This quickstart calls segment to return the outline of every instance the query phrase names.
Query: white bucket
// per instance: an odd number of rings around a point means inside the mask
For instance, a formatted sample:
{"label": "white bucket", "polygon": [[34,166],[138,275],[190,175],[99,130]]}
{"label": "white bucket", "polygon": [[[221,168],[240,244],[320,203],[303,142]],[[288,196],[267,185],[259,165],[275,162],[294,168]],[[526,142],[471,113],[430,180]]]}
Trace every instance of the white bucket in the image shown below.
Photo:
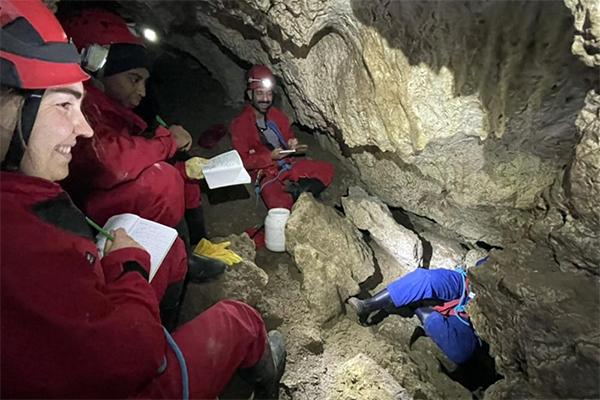
{"label": "white bucket", "polygon": [[268,214],[265,219],[265,245],[270,251],[277,252],[285,252],[285,226],[290,214],[290,210],[283,208],[273,208],[268,211]]}

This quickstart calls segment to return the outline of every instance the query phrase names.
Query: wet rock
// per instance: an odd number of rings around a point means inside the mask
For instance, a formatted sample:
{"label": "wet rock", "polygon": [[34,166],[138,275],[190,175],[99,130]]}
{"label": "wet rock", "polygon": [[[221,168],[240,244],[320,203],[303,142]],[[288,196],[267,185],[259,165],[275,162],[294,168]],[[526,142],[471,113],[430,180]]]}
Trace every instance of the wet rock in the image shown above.
{"label": "wet rock", "polygon": [[393,256],[403,268],[402,275],[421,265],[423,250],[421,242],[415,233],[397,223],[386,205],[376,197],[369,196],[361,187],[350,187],[348,196],[342,198],[342,204],[347,217],[360,229],[368,231],[379,246]]}
{"label": "wet rock", "polygon": [[296,203],[286,226],[286,249],[293,257],[302,274],[303,284],[303,291],[317,320],[324,322],[342,313],[342,304],[349,297],[359,293],[359,284],[373,274],[374,270],[372,257],[368,248],[357,229],[333,209],[318,202],[310,194],[303,194]]}
{"label": "wet rock", "polygon": [[379,366],[375,361],[363,354],[359,354],[339,367],[335,373],[336,379],[326,396],[326,400],[408,400],[412,398],[402,386],[384,369]]}

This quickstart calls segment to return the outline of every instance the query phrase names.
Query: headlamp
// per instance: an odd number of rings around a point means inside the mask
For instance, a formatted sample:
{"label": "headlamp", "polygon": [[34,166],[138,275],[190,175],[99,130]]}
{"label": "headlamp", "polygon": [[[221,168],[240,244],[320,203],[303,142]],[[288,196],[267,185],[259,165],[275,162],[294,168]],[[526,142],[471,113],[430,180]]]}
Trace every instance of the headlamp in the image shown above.
{"label": "headlamp", "polygon": [[248,78],[248,82],[249,84],[253,82],[259,82],[261,87],[268,90],[273,88],[273,80],[269,78],[255,79],[257,78]]}
{"label": "headlamp", "polygon": [[85,70],[89,72],[94,73],[98,71],[103,67],[106,62],[109,51],[109,48],[101,46],[97,44],[92,44],[82,50],[81,59],[81,65]]}
{"label": "headlamp", "polygon": [[261,84],[263,88],[267,89],[271,89],[273,85],[273,84],[272,80],[268,78],[265,78],[261,80]]}
{"label": "headlamp", "polygon": [[129,22],[131,23],[127,23],[127,27],[132,34],[138,37],[142,37],[146,40],[150,42],[154,43],[158,42],[159,38],[158,33],[153,29],[147,26],[139,24],[134,22]]}
{"label": "headlamp", "polygon": [[145,27],[147,28],[143,28],[142,33],[145,38],[149,41],[154,43],[158,41],[158,36],[156,32],[153,29],[149,28]]}

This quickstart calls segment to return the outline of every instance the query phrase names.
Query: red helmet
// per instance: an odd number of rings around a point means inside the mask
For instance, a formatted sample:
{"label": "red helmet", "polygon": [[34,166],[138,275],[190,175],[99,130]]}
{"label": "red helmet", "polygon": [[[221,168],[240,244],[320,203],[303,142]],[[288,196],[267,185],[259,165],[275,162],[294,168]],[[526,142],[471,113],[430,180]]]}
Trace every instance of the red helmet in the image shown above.
{"label": "red helmet", "polygon": [[271,71],[267,66],[263,65],[255,65],[247,72],[247,89],[269,89],[273,88],[275,84],[275,80],[274,76]]}
{"label": "red helmet", "polygon": [[62,23],[68,36],[72,38],[76,46],[80,49],[85,48],[93,44],[105,46],[113,44],[131,44],[144,46],[143,40],[132,33],[129,29],[124,19],[120,16],[109,11],[101,9],[87,9],[77,15],[67,19]]}
{"label": "red helmet", "polygon": [[51,11],[39,0],[0,0],[0,23],[1,29],[0,52],[0,81],[3,86],[25,89],[40,89],[71,84],[83,81],[90,77],[80,68],[80,57],[75,46],[68,42],[65,33]]}

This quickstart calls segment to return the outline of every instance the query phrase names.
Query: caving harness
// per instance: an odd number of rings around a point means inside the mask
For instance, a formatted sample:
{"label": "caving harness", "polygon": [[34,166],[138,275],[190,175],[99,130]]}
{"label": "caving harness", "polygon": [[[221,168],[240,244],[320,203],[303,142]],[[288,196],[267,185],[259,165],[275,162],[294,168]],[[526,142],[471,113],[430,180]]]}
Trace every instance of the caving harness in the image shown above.
{"label": "caving harness", "polygon": [[[467,275],[466,266],[460,265],[453,270],[461,274],[462,281],[462,293],[461,298],[450,301],[438,306],[433,307],[434,310],[446,317],[455,316],[465,325],[470,326],[470,319],[466,309],[469,302],[475,297],[475,293],[471,291]],[[476,262],[475,267],[480,266],[488,260],[488,255]]]}
{"label": "caving harness", "polygon": [[[263,170],[259,170],[255,182],[255,191],[258,205],[258,199],[264,187],[276,181],[280,178],[281,174],[292,169],[292,164],[288,160],[282,159],[277,161],[279,168],[277,175],[263,183],[261,183],[261,178]],[[265,128],[260,127],[257,122],[257,127],[261,134],[270,129],[275,135],[279,143],[283,149],[287,150],[288,146],[280,130],[277,125],[274,121],[266,120],[265,116]]]}

